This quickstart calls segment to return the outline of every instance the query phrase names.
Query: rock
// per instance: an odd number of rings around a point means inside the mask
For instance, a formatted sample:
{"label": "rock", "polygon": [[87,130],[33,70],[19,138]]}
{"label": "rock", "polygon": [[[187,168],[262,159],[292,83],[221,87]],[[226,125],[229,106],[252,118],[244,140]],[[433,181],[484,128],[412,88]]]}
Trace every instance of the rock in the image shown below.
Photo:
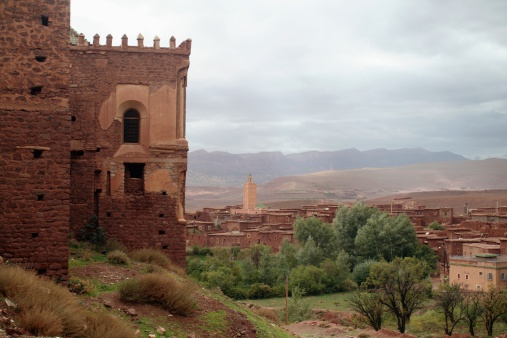
{"label": "rock", "polygon": [[5,300],[4,300],[6,305],[9,307],[15,308],[17,307],[16,303],[13,302],[7,298],[5,298]]}
{"label": "rock", "polygon": [[160,326],[157,328],[157,333],[159,333],[161,335],[165,335],[166,331],[166,329]]}
{"label": "rock", "polygon": [[15,327],[13,328],[6,328],[5,330],[8,335],[13,335],[11,336],[18,335],[16,336],[25,335],[27,333],[26,331],[20,328]]}
{"label": "rock", "polygon": [[134,334],[137,336],[141,336],[141,331],[138,329],[137,329]]}
{"label": "rock", "polygon": [[103,305],[107,308],[112,308],[112,303],[110,301],[106,300],[103,302]]}
{"label": "rock", "polygon": [[148,338],[156,338],[156,335],[152,333],[151,332],[148,336]]}
{"label": "rock", "polygon": [[126,310],[126,314],[133,317],[138,315],[137,314],[137,313],[135,309],[134,308],[130,308]]}
{"label": "rock", "polygon": [[189,338],[196,338],[196,334],[193,332],[191,333],[186,337]]}

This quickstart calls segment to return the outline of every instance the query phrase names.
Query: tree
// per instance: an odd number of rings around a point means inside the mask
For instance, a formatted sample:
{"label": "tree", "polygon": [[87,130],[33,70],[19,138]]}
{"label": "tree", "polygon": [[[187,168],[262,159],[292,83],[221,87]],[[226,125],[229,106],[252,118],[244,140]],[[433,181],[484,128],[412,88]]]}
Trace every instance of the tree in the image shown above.
{"label": "tree", "polygon": [[338,256],[334,261],[328,258],[327,258],[321,263],[320,268],[324,270],[326,276],[325,280],[326,288],[326,292],[337,292],[347,290],[350,283],[348,283],[349,278],[350,274],[350,267],[348,263],[348,256],[345,252],[341,252]]}
{"label": "tree", "polygon": [[312,265],[317,266],[321,263],[324,258],[324,252],[317,244],[313,239],[314,238],[310,235],[304,244],[297,252],[296,257],[299,265]]}
{"label": "tree", "polygon": [[396,258],[390,263],[384,261],[373,264],[367,282],[379,291],[379,301],[396,317],[398,330],[404,334],[406,325],[410,320],[412,313],[416,310],[422,308],[423,304],[431,291],[431,285],[427,279],[426,268],[426,263],[417,259],[410,257],[404,258]]}
{"label": "tree", "polygon": [[289,276],[289,283],[292,288],[297,286],[305,290],[306,293],[311,294],[318,294],[322,292],[325,288],[324,282],[326,275],[324,270],[318,267],[310,265],[308,266],[303,265],[299,265],[298,267],[292,270]]}
{"label": "tree", "polygon": [[334,259],[337,255],[336,248],[336,237],[334,232],[330,225],[323,222],[322,218],[310,217],[304,219],[300,217],[297,217],[294,226],[294,236],[299,243],[305,244],[311,236],[314,240],[317,246],[321,248],[326,257]]}
{"label": "tree", "polygon": [[362,322],[370,325],[377,331],[381,329],[384,316],[384,308],[379,298],[379,294],[375,292],[355,291],[351,296],[348,301],[350,306],[353,310],[361,315],[360,320]]}
{"label": "tree", "polygon": [[491,285],[489,291],[483,292],[481,298],[483,309],[481,316],[484,322],[487,332],[488,336],[493,336],[493,326],[496,320],[504,314],[507,310],[507,296],[505,292]]}
{"label": "tree", "polygon": [[284,239],[280,247],[280,249],[277,255],[281,269],[287,274],[294,268],[297,266],[297,260],[296,255],[297,251],[297,247],[290,242],[286,239]]}
{"label": "tree", "polygon": [[358,252],[356,251],[355,242],[358,230],[362,228],[366,224],[368,219],[374,214],[379,212],[377,209],[366,206],[363,202],[359,202],[350,207],[342,206],[337,210],[336,216],[333,221],[333,229],[336,235],[336,239],[338,252],[344,251],[349,255],[355,266],[355,257],[357,257]]}
{"label": "tree", "polygon": [[464,293],[463,305],[464,313],[464,320],[468,323],[469,331],[470,335],[472,336],[476,335],[474,333],[478,318],[481,316],[484,309],[481,302],[481,293],[468,291]]}
{"label": "tree", "polygon": [[291,322],[302,321],[307,319],[311,317],[312,313],[309,302],[303,299],[305,292],[306,291],[298,286],[292,287],[292,292],[291,297],[289,301],[288,307],[289,313],[289,318]]}
{"label": "tree", "polygon": [[384,259],[391,262],[395,257],[404,257],[413,256],[415,249],[418,244],[415,229],[406,215],[402,214],[395,217],[390,217],[387,213],[381,212],[371,215],[363,227],[358,230],[355,240],[356,251],[366,258],[379,260]]}
{"label": "tree", "polygon": [[428,271],[427,269],[428,274],[430,274],[435,271],[439,257],[428,245],[425,245],[417,244],[415,249],[414,256],[414,257],[424,261],[427,263]]}
{"label": "tree", "polygon": [[435,296],[437,312],[441,312],[444,316],[445,322],[445,326],[444,328],[445,334],[451,336],[455,327],[460,321],[464,320],[465,314],[464,304],[463,301],[464,299],[462,290],[459,284],[451,284],[453,285],[444,284],[440,289]]}
{"label": "tree", "polygon": [[353,275],[353,279],[357,284],[360,288],[363,283],[367,281],[367,279],[369,276],[372,265],[376,263],[376,261],[372,260],[366,260],[362,262],[355,265],[352,275]]}
{"label": "tree", "polygon": [[436,221],[434,221],[428,225],[428,228],[434,230],[445,230],[445,229],[441,224]]}

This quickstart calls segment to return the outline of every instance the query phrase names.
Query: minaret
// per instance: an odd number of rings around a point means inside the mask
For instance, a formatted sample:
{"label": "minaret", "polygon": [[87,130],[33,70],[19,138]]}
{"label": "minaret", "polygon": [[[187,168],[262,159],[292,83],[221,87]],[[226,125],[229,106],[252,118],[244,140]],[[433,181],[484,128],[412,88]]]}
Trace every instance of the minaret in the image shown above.
{"label": "minaret", "polygon": [[246,210],[255,209],[257,204],[256,191],[256,185],[257,184],[252,181],[252,176],[251,173],[248,177],[248,181],[244,183],[243,198],[243,209]]}

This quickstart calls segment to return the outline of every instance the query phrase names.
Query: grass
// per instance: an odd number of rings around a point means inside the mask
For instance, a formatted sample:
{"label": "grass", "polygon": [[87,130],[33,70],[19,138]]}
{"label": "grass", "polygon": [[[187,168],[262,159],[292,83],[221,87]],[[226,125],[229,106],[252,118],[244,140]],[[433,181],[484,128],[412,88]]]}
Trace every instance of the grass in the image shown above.
{"label": "grass", "polygon": [[118,293],[121,300],[138,303],[148,303],[158,305],[173,314],[187,316],[195,310],[196,303],[192,296],[193,288],[190,284],[180,284],[175,278],[165,274],[149,274],[138,278],[130,279],[119,284],[118,289]]}
{"label": "grass", "polygon": [[164,268],[181,276],[185,276],[186,274],[185,270],[175,264],[161,251],[154,249],[145,248],[132,251],[129,254],[130,258],[135,261],[156,265]]}
{"label": "grass", "polygon": [[229,325],[226,312],[222,310],[214,311],[206,313],[202,315],[202,319],[204,326],[201,325],[200,328],[206,331],[211,335],[215,336],[225,336],[227,332]]}
{"label": "grass", "polygon": [[[350,312],[352,311],[349,307],[347,302],[351,294],[350,292],[343,292],[339,293],[327,294],[315,296],[305,296],[304,299],[310,303],[310,308],[315,309],[322,309],[338,311],[343,311]],[[243,303],[248,303],[259,306],[263,307],[276,308],[285,308],[285,297],[277,297],[279,298],[260,299],[244,300]]]}
{"label": "grass", "polygon": [[33,273],[16,266],[2,265],[0,269],[0,293],[17,304],[16,321],[35,335],[96,338],[97,337],[126,338],[135,337],[133,328],[117,318],[107,315],[96,315],[82,307],[69,291],[53,282],[39,277]]}
{"label": "grass", "polygon": [[130,259],[126,253],[122,251],[118,250],[113,250],[107,254],[107,258],[110,263],[122,265],[129,265],[130,263]]}

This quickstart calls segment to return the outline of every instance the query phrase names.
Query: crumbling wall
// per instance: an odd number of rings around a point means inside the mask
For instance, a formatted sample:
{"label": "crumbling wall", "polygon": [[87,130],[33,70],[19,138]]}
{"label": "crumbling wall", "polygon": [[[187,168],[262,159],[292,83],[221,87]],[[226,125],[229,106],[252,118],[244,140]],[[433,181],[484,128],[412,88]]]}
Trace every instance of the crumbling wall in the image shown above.
{"label": "crumbling wall", "polygon": [[28,1],[6,0],[2,2],[0,24],[0,58],[2,62],[2,73],[0,83],[0,255],[12,262],[19,263],[40,273],[65,281],[68,267],[68,234],[70,179],[70,120],[68,100],[68,89],[70,69],[68,46],[70,26],[70,1]]}

